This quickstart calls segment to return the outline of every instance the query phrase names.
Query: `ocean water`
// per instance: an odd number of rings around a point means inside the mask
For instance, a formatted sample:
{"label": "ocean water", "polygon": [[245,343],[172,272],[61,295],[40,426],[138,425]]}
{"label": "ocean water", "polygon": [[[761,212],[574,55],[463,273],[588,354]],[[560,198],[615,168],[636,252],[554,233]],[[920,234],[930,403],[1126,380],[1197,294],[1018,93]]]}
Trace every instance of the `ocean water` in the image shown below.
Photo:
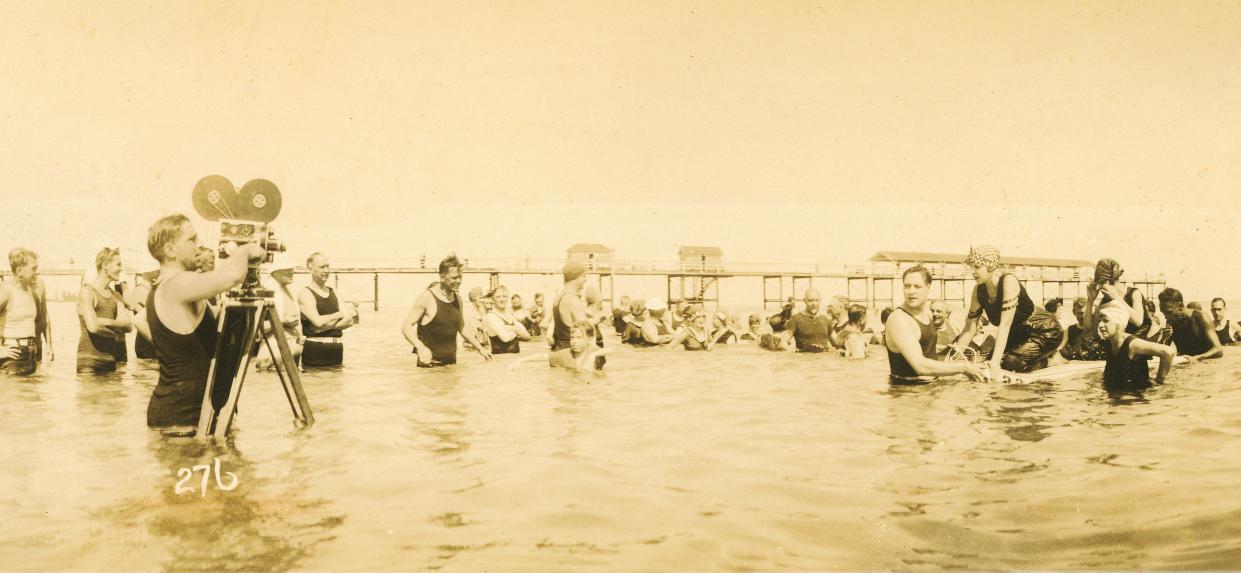
{"label": "ocean water", "polygon": [[145,409],[157,375],[152,364],[135,362],[112,376],[79,376],[72,372],[77,333],[71,305],[52,305],[59,357],[33,379],[0,378],[0,556],[5,570],[228,571],[761,571],[1001,569],[1233,569],[1241,565],[1241,394],[1238,355],[1175,370],[1167,384],[1140,395],[1108,396],[1094,376],[1019,387],[951,380],[919,387],[888,387],[883,353],[855,363],[833,356],[766,353],[751,346],[722,347],[707,354],[621,348],[601,374],[572,374],[532,363],[510,372],[511,355],[486,363],[467,353],[455,369],[419,370],[398,330],[405,309],[365,314],[363,324],[347,333],[346,367],[303,375],[317,424],[297,430],[274,374],[249,375],[234,438],[227,444],[155,437],[145,426]]}

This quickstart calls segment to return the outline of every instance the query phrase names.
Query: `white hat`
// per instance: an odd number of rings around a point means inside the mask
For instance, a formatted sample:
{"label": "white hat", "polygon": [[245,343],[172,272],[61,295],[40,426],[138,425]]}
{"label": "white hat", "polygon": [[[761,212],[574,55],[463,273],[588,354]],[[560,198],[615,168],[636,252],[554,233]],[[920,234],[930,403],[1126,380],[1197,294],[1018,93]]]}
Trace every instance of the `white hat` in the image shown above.
{"label": "white hat", "polygon": [[287,255],[287,253],[277,253],[274,257],[273,262],[269,268],[269,272],[274,272],[283,270],[287,270],[291,271],[295,269],[296,265],[291,256]]}
{"label": "white hat", "polygon": [[652,298],[647,301],[646,306],[647,309],[653,311],[662,311],[667,309],[667,305],[663,298],[655,297],[657,298]]}

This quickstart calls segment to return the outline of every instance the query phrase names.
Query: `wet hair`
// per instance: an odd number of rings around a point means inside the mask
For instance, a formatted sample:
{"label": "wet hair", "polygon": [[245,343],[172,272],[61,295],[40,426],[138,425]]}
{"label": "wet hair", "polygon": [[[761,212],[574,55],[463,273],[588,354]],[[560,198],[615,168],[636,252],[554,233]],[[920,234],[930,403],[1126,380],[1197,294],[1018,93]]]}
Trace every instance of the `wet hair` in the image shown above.
{"label": "wet hair", "polygon": [[848,322],[852,324],[860,324],[866,316],[866,307],[859,304],[854,304],[849,306],[848,311]]}
{"label": "wet hair", "polygon": [[96,269],[101,271],[104,266],[108,264],[113,260],[119,257],[120,253],[119,249],[109,248],[111,247],[104,247],[97,255],[95,261]]}
{"label": "wet hair", "polygon": [[314,252],[307,257],[305,265],[308,269],[311,267],[312,263],[316,257],[325,256],[322,252]]}
{"label": "wet hair", "polygon": [[1222,298],[1217,297],[1212,299],[1211,303],[1212,305],[1217,302],[1219,302],[1225,309],[1226,307],[1226,301]]}
{"label": "wet hair", "polygon": [[1183,295],[1179,290],[1172,288],[1166,288],[1159,293],[1157,297],[1161,305],[1180,304],[1184,305]]}
{"label": "wet hair", "polygon": [[159,219],[149,228],[147,245],[150,255],[161,263],[165,262],[164,250],[166,246],[180,238],[183,225],[190,222],[186,216],[180,213],[165,216]]}
{"label": "wet hair", "polygon": [[1079,296],[1074,299],[1072,306],[1073,311],[1084,310],[1087,301],[1085,297],[1081,297]]}
{"label": "wet hair", "polygon": [[1052,313],[1057,313],[1063,302],[1061,299],[1055,298],[1057,299],[1051,299],[1046,302],[1044,306],[1045,310]]}
{"label": "wet hair", "polygon": [[12,272],[15,273],[21,268],[38,260],[37,254],[30,250],[23,247],[16,247],[9,252],[9,261]]}
{"label": "wet hair", "polygon": [[889,307],[883,309],[880,313],[881,324],[886,324],[886,322],[894,310]]}
{"label": "wet hair", "polygon": [[457,268],[459,271],[463,266],[461,262],[455,254],[451,254],[441,260],[438,266],[438,271],[440,275],[447,275],[452,268]]}
{"label": "wet hair", "polygon": [[924,280],[924,284],[930,286],[932,279],[932,274],[927,268],[921,265],[916,265],[905,270],[902,274],[902,282],[909,275],[913,273],[920,274]]}

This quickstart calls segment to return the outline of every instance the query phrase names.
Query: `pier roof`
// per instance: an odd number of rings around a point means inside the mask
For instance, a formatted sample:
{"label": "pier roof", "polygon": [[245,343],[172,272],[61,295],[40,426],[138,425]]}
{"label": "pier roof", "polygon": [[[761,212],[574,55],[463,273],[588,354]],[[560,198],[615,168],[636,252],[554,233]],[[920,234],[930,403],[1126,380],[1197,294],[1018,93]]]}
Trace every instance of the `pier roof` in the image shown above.
{"label": "pier roof", "polygon": [[[870,262],[891,262],[895,263],[912,262],[962,264],[965,258],[963,254],[952,254],[917,252],[889,251],[880,251],[870,258]],[[1084,267],[1093,267],[1094,263],[1090,261],[1077,259],[1019,257],[1002,256],[1000,258],[1001,264],[1008,265],[1079,268]]]}
{"label": "pier roof", "polygon": [[678,253],[680,255],[722,255],[722,252],[720,248],[711,246],[680,246]]}
{"label": "pier roof", "polygon": [[611,253],[612,250],[604,245],[596,243],[577,243],[568,248],[569,252],[607,253]]}

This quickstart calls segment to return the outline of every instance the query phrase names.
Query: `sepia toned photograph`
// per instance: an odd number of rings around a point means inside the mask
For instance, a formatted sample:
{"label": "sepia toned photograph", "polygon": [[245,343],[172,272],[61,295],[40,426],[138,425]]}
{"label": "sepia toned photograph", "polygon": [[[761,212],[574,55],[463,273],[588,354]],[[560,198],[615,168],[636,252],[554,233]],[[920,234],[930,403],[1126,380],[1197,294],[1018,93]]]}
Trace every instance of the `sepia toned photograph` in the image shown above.
{"label": "sepia toned photograph", "polygon": [[1197,1],[482,1],[0,1],[0,161],[6,181],[0,213],[0,571],[281,572],[1084,571],[1241,570],[1241,349],[1241,270],[1241,3]]}

